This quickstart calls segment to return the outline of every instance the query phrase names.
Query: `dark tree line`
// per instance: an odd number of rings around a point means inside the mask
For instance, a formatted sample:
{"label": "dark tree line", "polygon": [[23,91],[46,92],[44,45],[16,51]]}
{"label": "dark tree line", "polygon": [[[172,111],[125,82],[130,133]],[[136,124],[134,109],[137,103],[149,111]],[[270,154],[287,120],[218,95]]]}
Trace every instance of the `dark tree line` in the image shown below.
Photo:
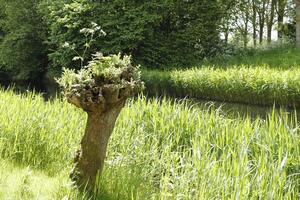
{"label": "dark tree line", "polygon": [[0,3],[1,6],[0,11],[1,13],[0,26],[0,59],[1,69],[7,71],[15,80],[32,79],[39,79],[40,75],[45,71],[45,67],[48,63],[47,56],[47,50],[45,47],[46,35],[47,31],[44,23],[38,10],[38,5],[36,0],[19,1],[15,0],[7,1],[1,0]]}
{"label": "dark tree line", "polygon": [[[9,0],[0,0],[0,77],[4,71],[12,80],[30,80],[34,81],[43,79],[46,73],[51,76],[60,72],[63,67],[78,69],[90,59],[92,54],[99,51],[105,55],[119,53],[133,55],[134,63],[153,68],[164,68],[176,66],[188,66],[208,57],[212,57],[223,52],[223,48],[230,43],[241,44],[245,47],[251,45],[256,46],[265,42],[269,43],[273,40],[272,33],[276,30],[280,39],[295,38],[296,32],[296,25],[295,2],[291,0],[155,0],[151,1],[141,0],[103,0],[99,1],[83,0]],[[95,35],[91,38],[86,33],[92,28],[93,24],[99,25],[104,32],[101,36]],[[84,59],[77,57],[84,51]]]}
{"label": "dark tree line", "polygon": [[[80,59],[72,59],[79,53],[85,51],[85,63],[89,59],[92,53],[99,51],[105,54],[119,53],[132,55],[135,63],[155,68],[178,65],[187,65],[196,60],[213,55],[218,51],[221,41],[219,36],[221,21],[224,14],[222,1],[216,0],[191,0],[187,1],[177,0],[159,0],[149,1],[127,0],[94,1],[86,0],[55,0],[51,1],[45,0],[14,0],[8,1],[0,0],[1,5],[0,12],[0,30],[0,58],[1,70],[7,71],[14,80],[40,79],[48,71],[59,71],[63,67],[79,69],[80,65]],[[88,37],[83,30],[90,29],[93,23],[97,24],[107,33],[101,37],[93,36],[91,44],[87,44]]]}

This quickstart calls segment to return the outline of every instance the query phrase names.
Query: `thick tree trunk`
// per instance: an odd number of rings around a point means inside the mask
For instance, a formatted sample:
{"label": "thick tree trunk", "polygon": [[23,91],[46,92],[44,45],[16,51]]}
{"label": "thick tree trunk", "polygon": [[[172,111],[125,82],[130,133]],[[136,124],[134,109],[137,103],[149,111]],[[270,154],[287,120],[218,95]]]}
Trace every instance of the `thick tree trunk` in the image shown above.
{"label": "thick tree trunk", "polygon": [[277,33],[279,41],[281,38],[282,40],[283,34],[282,32],[284,31],[282,31],[283,21],[283,16],[279,15],[278,16],[278,32]]}
{"label": "thick tree trunk", "polygon": [[97,174],[101,174],[104,165],[104,161],[106,156],[107,146],[118,116],[125,103],[125,100],[120,102],[116,105],[110,106],[109,109],[101,113],[97,112],[88,112],[88,118],[85,133],[82,139],[81,144],[81,149],[78,153],[75,159],[75,166],[73,171],[71,175],[72,180],[74,181],[79,188],[84,188],[93,189],[96,181]]}
{"label": "thick tree trunk", "polygon": [[297,48],[300,48],[300,0],[295,0],[296,6],[296,44]]}
{"label": "thick tree trunk", "polygon": [[260,24],[259,29],[259,44],[262,44],[263,40],[264,28],[264,23],[262,24]]}
{"label": "thick tree trunk", "polygon": [[[143,87],[142,83],[137,82],[134,86],[131,84],[125,84],[121,87],[117,84],[103,84],[100,86],[95,85],[91,87],[79,90],[76,90],[76,85],[70,92],[66,94],[68,102],[84,110],[88,115],[86,130],[81,142],[81,148],[75,158],[75,166],[71,174],[71,178],[79,189],[85,189],[89,191],[93,190],[97,179],[97,175],[100,175],[103,169],[106,152],[108,143],[118,116],[121,110],[124,106],[127,98],[133,95]],[[125,80],[126,76],[132,71],[130,67],[123,75]],[[95,79],[95,82],[101,81],[101,79]]]}
{"label": "thick tree trunk", "polygon": [[266,1],[263,1],[262,3],[262,7],[260,8],[258,13],[259,19],[259,40],[260,46],[263,42],[263,37],[264,33],[265,21],[266,5]]}

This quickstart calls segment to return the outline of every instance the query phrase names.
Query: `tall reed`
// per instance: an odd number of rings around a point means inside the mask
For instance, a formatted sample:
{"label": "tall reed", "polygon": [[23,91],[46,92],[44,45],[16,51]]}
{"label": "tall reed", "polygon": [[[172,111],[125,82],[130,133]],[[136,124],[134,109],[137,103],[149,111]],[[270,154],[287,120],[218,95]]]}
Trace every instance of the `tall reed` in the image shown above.
{"label": "tall reed", "polygon": [[[289,117],[287,113],[270,112],[266,119],[257,118],[253,120],[239,117],[231,119],[218,109],[208,106],[201,108],[189,105],[183,101],[171,102],[165,98],[161,100],[139,97],[135,100],[129,101],[119,118],[110,143],[105,170],[100,182],[102,190],[98,195],[103,199],[298,199],[300,194],[300,130],[298,120],[294,117]],[[73,152],[78,148],[79,138],[83,132],[86,116],[81,112],[64,102],[58,99],[45,103],[40,96],[31,93],[17,95],[10,91],[2,91],[0,93],[0,163],[13,163],[0,168],[0,198],[4,196],[11,199],[21,196],[25,199],[44,197],[55,199],[61,199],[67,195],[70,199],[86,199],[68,186],[68,174],[71,166]],[[23,178],[12,184],[9,180],[16,174]],[[28,166],[34,172],[28,173],[22,166]]]}

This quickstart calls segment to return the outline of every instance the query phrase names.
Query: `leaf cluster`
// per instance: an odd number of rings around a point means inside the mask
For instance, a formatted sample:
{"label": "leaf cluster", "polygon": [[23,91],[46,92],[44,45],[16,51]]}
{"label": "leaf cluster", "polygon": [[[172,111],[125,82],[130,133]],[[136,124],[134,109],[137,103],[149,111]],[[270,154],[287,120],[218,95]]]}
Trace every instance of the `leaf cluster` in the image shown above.
{"label": "leaf cluster", "polygon": [[101,87],[105,85],[114,85],[114,87],[121,88],[125,86],[131,85],[133,87],[143,87],[143,83],[141,82],[140,75],[139,66],[132,65],[130,56],[121,56],[121,54],[116,55],[104,56],[100,53],[93,54],[93,59],[86,66],[81,69],[77,71],[73,69],[64,68],[62,76],[57,81],[62,88],[63,88],[65,93],[74,92],[79,92],[84,89],[90,89],[94,87]]}

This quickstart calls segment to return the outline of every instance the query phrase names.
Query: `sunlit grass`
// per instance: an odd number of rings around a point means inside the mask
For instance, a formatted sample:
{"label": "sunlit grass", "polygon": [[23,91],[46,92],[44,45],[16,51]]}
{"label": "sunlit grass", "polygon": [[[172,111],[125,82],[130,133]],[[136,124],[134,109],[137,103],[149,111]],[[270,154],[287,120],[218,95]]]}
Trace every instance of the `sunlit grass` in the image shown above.
{"label": "sunlit grass", "polygon": [[1,160],[0,163],[0,199],[6,200],[11,199],[11,200],[28,199],[61,199],[67,195],[69,191],[69,182],[67,178],[64,173],[57,172],[56,176],[47,176],[44,172],[35,170],[30,167],[19,166],[18,164],[13,165],[12,163],[7,161]]}
{"label": "sunlit grass", "polygon": [[214,58],[207,61],[203,62],[204,65],[213,65],[217,67],[223,68],[235,66],[265,66],[269,68],[278,69],[284,69],[299,68],[300,64],[300,53],[299,49],[293,47],[282,45],[284,46],[268,49],[259,49],[255,48],[247,52],[240,55],[228,57]]}
{"label": "sunlit grass", "polygon": [[[159,101],[155,99],[147,100],[142,96],[135,100],[129,101],[123,110],[119,118],[110,143],[104,173],[101,179],[97,197],[101,199],[296,199],[300,197],[300,129],[297,120],[284,113],[270,112],[266,119],[228,118],[220,110],[208,106],[204,108],[190,106],[183,101],[174,103],[166,99]],[[44,102],[41,97],[30,93],[23,95],[16,95],[10,91],[0,91],[0,98],[0,199],[61,199],[65,197],[72,199],[86,199],[85,194],[80,194],[72,187],[68,178],[68,174],[72,167],[72,161],[73,153],[78,149],[81,136],[84,130],[86,117],[84,113],[63,101],[57,99],[50,102]]]}
{"label": "sunlit grass", "polygon": [[146,84],[146,89],[149,94],[169,95],[177,97],[187,97],[201,99],[205,99],[229,102],[234,102],[261,105],[272,105],[275,103],[279,105],[300,107],[300,51],[295,49],[278,49],[270,51],[261,52],[261,54],[257,53],[251,56],[239,56],[231,58],[227,60],[220,60],[216,59],[202,65],[189,69],[176,69],[168,71],[152,70],[143,70],[142,77]]}

